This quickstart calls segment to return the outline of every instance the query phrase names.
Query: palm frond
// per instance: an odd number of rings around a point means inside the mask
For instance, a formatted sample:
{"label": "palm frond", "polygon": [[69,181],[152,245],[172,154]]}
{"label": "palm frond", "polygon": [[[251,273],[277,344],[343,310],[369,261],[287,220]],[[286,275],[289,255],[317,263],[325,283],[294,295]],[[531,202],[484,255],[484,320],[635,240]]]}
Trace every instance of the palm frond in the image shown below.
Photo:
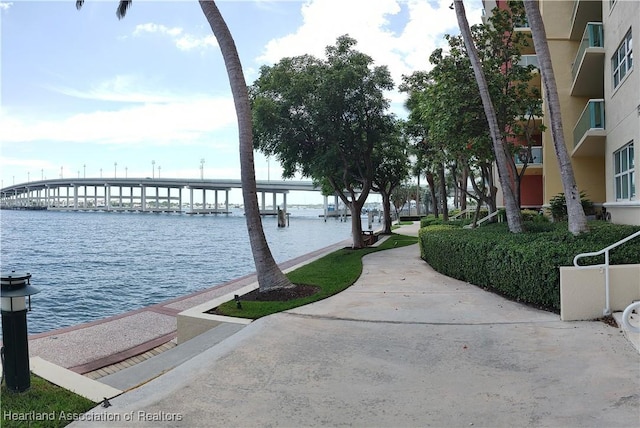
{"label": "palm frond", "polygon": [[132,2],[132,0],[120,0],[119,5],[116,12],[116,17],[117,15],[118,19],[122,19],[125,17],[126,13]]}
{"label": "palm frond", "polygon": [[84,0],[77,0],[76,2],[76,6],[77,10],[80,10],[84,2]]}

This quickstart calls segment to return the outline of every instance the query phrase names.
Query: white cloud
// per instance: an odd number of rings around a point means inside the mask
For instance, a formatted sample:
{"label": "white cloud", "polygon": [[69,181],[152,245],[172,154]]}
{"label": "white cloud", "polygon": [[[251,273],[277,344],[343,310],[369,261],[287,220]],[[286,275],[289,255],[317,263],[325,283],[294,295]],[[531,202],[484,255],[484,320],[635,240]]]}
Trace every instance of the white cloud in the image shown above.
{"label": "white cloud", "polygon": [[137,25],[133,33],[134,36],[140,36],[144,34],[161,34],[169,37],[178,49],[185,51],[196,49],[205,49],[209,47],[217,47],[217,41],[213,35],[199,36],[187,33],[180,27],[167,27],[161,24],[149,23]]}
{"label": "white cloud", "polygon": [[[455,12],[449,8],[453,0],[378,0],[374,1],[360,0],[344,0],[338,3],[334,0],[310,0],[302,6],[303,24],[293,33],[268,42],[262,55],[257,60],[261,62],[274,63],[284,57],[308,54],[323,57],[325,46],[335,44],[336,38],[343,34],[348,34],[358,41],[357,49],[370,55],[374,58],[376,65],[387,65],[396,84],[400,83],[401,76],[417,70],[426,70],[430,68],[428,58],[435,48],[445,46],[444,33],[454,34],[459,33]],[[471,24],[480,23],[482,3],[478,0],[467,3],[467,16]],[[394,18],[400,13],[407,16],[407,20],[400,28]]]}
{"label": "white cloud", "polygon": [[178,36],[183,32],[183,28],[176,27],[170,28],[160,24],[150,23],[137,25],[133,33],[134,37],[140,35],[144,33],[157,33],[166,34],[174,37]]}
{"label": "white cloud", "polygon": [[4,11],[8,10],[12,5],[13,7],[13,2],[0,2],[0,10]]}
{"label": "white cloud", "polygon": [[[14,158],[10,157],[0,156],[0,164],[4,167],[12,166],[19,167],[30,167],[36,169],[47,169],[55,167],[52,162],[45,160],[37,159]],[[34,176],[30,179],[35,179],[39,177]]]}
{"label": "white cloud", "polygon": [[160,92],[156,89],[148,89],[149,83],[149,79],[140,76],[128,74],[123,74],[94,84],[88,89],[82,89],[54,86],[44,86],[50,90],[77,98],[105,101],[125,102],[132,103],[164,103],[174,101],[178,99],[184,99],[184,96],[178,97],[170,93]]}
{"label": "white cloud", "polygon": [[73,115],[61,120],[15,117],[4,111],[0,117],[2,128],[0,135],[4,145],[12,143],[23,143],[37,141],[110,144],[174,144],[178,141],[182,144],[200,143],[206,141],[211,144],[211,134],[229,127],[235,124],[235,113],[232,100],[228,98],[207,99],[202,98],[159,104],[146,104],[113,111],[98,111]]}

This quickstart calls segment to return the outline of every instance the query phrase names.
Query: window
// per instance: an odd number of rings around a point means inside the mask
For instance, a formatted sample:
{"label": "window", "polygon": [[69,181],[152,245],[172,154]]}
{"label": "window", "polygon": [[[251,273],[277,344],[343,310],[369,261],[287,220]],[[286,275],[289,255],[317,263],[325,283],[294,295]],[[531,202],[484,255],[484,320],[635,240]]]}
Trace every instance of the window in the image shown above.
{"label": "window", "polygon": [[623,80],[626,75],[631,71],[633,65],[632,50],[632,33],[630,29],[617,49],[612,58],[613,87],[617,88]]}
{"label": "window", "polygon": [[616,200],[626,200],[635,199],[636,195],[634,177],[634,150],[633,141],[614,153],[614,176]]}

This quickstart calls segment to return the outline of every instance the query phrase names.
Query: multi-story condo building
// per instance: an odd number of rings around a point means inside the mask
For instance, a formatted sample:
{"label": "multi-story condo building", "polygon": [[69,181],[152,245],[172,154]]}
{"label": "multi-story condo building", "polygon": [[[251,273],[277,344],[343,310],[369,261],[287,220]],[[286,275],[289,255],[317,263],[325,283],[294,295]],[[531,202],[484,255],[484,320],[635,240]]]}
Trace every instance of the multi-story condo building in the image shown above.
{"label": "multi-story condo building", "polygon": [[[640,180],[640,74],[633,60],[633,51],[640,52],[640,2],[625,0],[544,0],[538,2],[545,27],[560,99],[565,142],[571,158],[577,185],[596,206],[599,212],[615,223],[640,225],[640,199],[637,194],[637,184]],[[523,206],[548,206],[551,199],[563,191],[558,163],[547,118],[542,117],[547,129],[539,136],[540,146],[534,146],[521,188]],[[506,0],[483,0],[486,17],[494,7],[507,8]],[[533,43],[522,52],[524,61],[535,61]],[[526,23],[517,31],[531,32]],[[548,116],[548,110],[543,108],[544,114]]]}

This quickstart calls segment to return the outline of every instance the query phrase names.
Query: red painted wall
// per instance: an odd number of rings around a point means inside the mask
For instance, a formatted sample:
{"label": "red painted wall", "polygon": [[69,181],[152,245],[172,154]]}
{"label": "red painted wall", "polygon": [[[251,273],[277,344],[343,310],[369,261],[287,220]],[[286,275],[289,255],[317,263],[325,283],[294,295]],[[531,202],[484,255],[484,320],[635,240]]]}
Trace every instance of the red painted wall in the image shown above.
{"label": "red painted wall", "polygon": [[543,202],[543,184],[542,175],[526,175],[522,177],[521,186],[521,206],[542,206]]}

